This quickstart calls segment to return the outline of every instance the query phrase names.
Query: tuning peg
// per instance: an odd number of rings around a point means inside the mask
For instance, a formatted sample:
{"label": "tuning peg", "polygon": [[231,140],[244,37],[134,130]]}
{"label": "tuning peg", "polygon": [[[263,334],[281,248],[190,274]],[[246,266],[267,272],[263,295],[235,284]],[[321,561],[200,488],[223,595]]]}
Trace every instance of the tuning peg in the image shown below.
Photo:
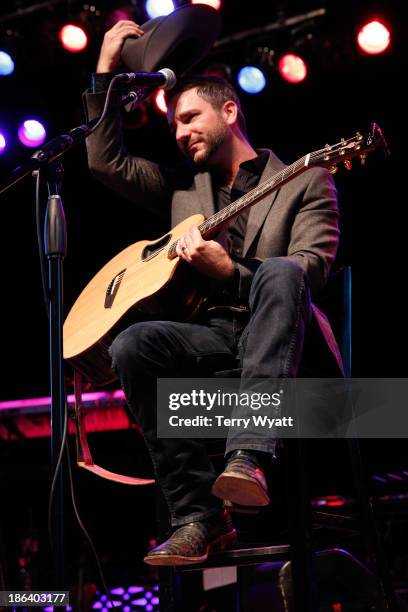
{"label": "tuning peg", "polygon": [[[331,150],[331,146],[328,144],[326,144],[325,147],[324,147],[328,154]],[[329,161],[330,157],[327,153],[327,155],[324,158],[325,161]]]}
{"label": "tuning peg", "polygon": [[346,170],[350,171],[352,168],[352,164],[351,160],[346,160],[343,162],[346,169]]}
{"label": "tuning peg", "polygon": [[366,154],[362,154],[358,157],[360,157],[360,160],[361,166],[364,166],[366,162],[367,155]]}
{"label": "tuning peg", "polygon": [[328,169],[331,174],[335,174],[336,173],[338,169],[336,165],[332,165],[334,166],[330,166]]}

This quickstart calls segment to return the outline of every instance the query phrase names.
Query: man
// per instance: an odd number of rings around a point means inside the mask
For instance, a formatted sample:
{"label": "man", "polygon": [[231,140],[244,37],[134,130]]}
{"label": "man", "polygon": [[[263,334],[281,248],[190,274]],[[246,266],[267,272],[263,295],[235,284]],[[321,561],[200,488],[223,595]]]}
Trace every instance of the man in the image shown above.
{"label": "man", "polygon": [[[131,410],[142,428],[159,483],[167,503],[174,532],[168,540],[151,551],[145,559],[148,564],[167,565],[195,563],[205,559],[209,551],[233,543],[235,535],[227,513],[221,509],[223,500],[238,506],[261,506],[270,503],[264,474],[275,452],[276,441],[267,437],[243,443],[239,437],[229,437],[226,448],[226,469],[217,479],[201,440],[157,438],[155,389],[157,377],[210,375],[214,371],[227,368],[239,355],[243,379],[296,377],[299,371],[306,333],[314,316],[310,296],[324,286],[337,249],[339,231],[336,192],[331,176],[324,169],[316,168],[307,171],[239,216],[230,226],[228,233],[215,240],[204,240],[197,227],[191,227],[178,243],[177,255],[204,277],[213,279],[217,290],[205,312],[194,322],[149,321],[136,323],[120,334],[111,347],[113,365],[119,376]],[[161,214],[171,213],[171,226],[199,211],[208,217],[286,166],[269,150],[255,150],[247,138],[244,119],[237,94],[227,82],[211,77],[183,79],[168,97],[168,121],[178,146],[189,162],[172,172],[144,159],[131,156],[123,148],[119,115],[107,121],[88,140],[89,168],[98,179],[132,201]],[[121,48],[126,37],[143,35],[139,26],[128,20],[117,23],[105,36],[91,92],[84,95],[89,119],[99,115],[103,106],[107,83],[118,66]]]}

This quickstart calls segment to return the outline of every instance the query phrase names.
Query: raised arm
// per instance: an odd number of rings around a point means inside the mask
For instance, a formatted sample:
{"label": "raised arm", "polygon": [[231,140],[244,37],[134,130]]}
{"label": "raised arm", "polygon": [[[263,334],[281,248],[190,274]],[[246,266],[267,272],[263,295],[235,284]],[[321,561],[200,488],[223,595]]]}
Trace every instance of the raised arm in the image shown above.
{"label": "raised arm", "polygon": [[[171,173],[154,162],[128,154],[123,142],[122,124],[119,110],[112,112],[100,126],[87,140],[88,163],[91,172],[98,180],[124,197],[162,216],[168,217],[171,193]],[[93,90],[85,92],[83,97],[88,121],[102,114],[108,84],[120,62],[120,52],[124,41],[130,36],[143,36],[142,28],[133,22],[124,20],[114,25],[105,35],[93,80]],[[111,105],[117,105],[119,100],[119,92],[114,92]]]}

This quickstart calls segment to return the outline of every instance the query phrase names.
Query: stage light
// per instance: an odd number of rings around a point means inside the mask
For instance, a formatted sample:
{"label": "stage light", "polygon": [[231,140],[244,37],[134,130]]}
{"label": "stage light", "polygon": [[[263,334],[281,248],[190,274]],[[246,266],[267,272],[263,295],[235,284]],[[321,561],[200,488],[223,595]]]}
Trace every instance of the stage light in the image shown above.
{"label": "stage light", "polygon": [[0,76],[6,76],[13,73],[15,66],[15,65],[12,58],[8,53],[4,51],[0,51]]}
{"label": "stage light", "polygon": [[220,9],[221,5],[221,0],[191,0],[191,3],[194,4],[204,4],[210,6],[215,9],[217,10]]}
{"label": "stage light", "polygon": [[122,6],[118,8],[112,9],[109,13],[106,18],[106,25],[108,29],[112,28],[116,23],[122,20],[134,20],[134,11],[131,6]]}
{"label": "stage light", "polygon": [[147,0],[145,7],[147,13],[150,18],[153,18],[161,16],[167,15],[173,12],[175,8],[174,4],[172,0]]}
{"label": "stage light", "polygon": [[167,112],[167,105],[165,95],[165,93],[163,89],[159,89],[154,98],[154,101],[157,108],[161,113],[166,114]]}
{"label": "stage light", "polygon": [[368,54],[379,54],[385,51],[389,47],[390,41],[390,33],[387,27],[383,24],[376,20],[374,20],[361,28],[357,37],[358,44],[362,51]]}
{"label": "stage light", "polygon": [[18,128],[18,135],[19,139],[25,146],[32,147],[36,147],[42,144],[45,140],[46,136],[46,132],[44,127],[39,121],[32,119],[26,121]]}
{"label": "stage light", "polygon": [[0,132],[0,154],[1,154],[5,151],[6,147],[6,139],[4,135]]}
{"label": "stage light", "polygon": [[278,68],[279,72],[283,79],[291,83],[299,83],[306,79],[307,73],[307,68],[306,64],[302,58],[294,54],[284,54],[280,59],[278,63]]}
{"label": "stage light", "polygon": [[88,43],[87,35],[83,29],[75,25],[71,24],[67,24],[60,30],[59,37],[60,41],[65,49],[71,52],[79,52],[85,49]]}
{"label": "stage light", "polygon": [[238,74],[238,81],[239,85],[244,91],[248,93],[255,94],[261,92],[264,88],[266,84],[266,80],[264,75],[262,71],[258,68],[254,66],[246,66],[240,70]]}

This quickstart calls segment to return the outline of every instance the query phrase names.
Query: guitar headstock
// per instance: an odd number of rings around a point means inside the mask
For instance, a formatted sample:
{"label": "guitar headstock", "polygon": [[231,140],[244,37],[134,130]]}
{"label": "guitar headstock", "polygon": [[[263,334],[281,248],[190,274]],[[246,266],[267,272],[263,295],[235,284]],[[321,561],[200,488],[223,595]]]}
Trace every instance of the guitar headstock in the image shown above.
{"label": "guitar headstock", "polygon": [[310,162],[308,159],[308,165],[325,166],[333,173],[337,170],[337,164],[344,162],[346,169],[351,170],[351,158],[359,157],[362,164],[364,164],[368,153],[381,148],[388,157],[389,153],[389,148],[380,128],[377,124],[372,122],[370,132],[364,135],[358,132],[352,137],[347,140],[343,138],[340,142],[333,145],[326,145],[325,148],[310,155]]}

